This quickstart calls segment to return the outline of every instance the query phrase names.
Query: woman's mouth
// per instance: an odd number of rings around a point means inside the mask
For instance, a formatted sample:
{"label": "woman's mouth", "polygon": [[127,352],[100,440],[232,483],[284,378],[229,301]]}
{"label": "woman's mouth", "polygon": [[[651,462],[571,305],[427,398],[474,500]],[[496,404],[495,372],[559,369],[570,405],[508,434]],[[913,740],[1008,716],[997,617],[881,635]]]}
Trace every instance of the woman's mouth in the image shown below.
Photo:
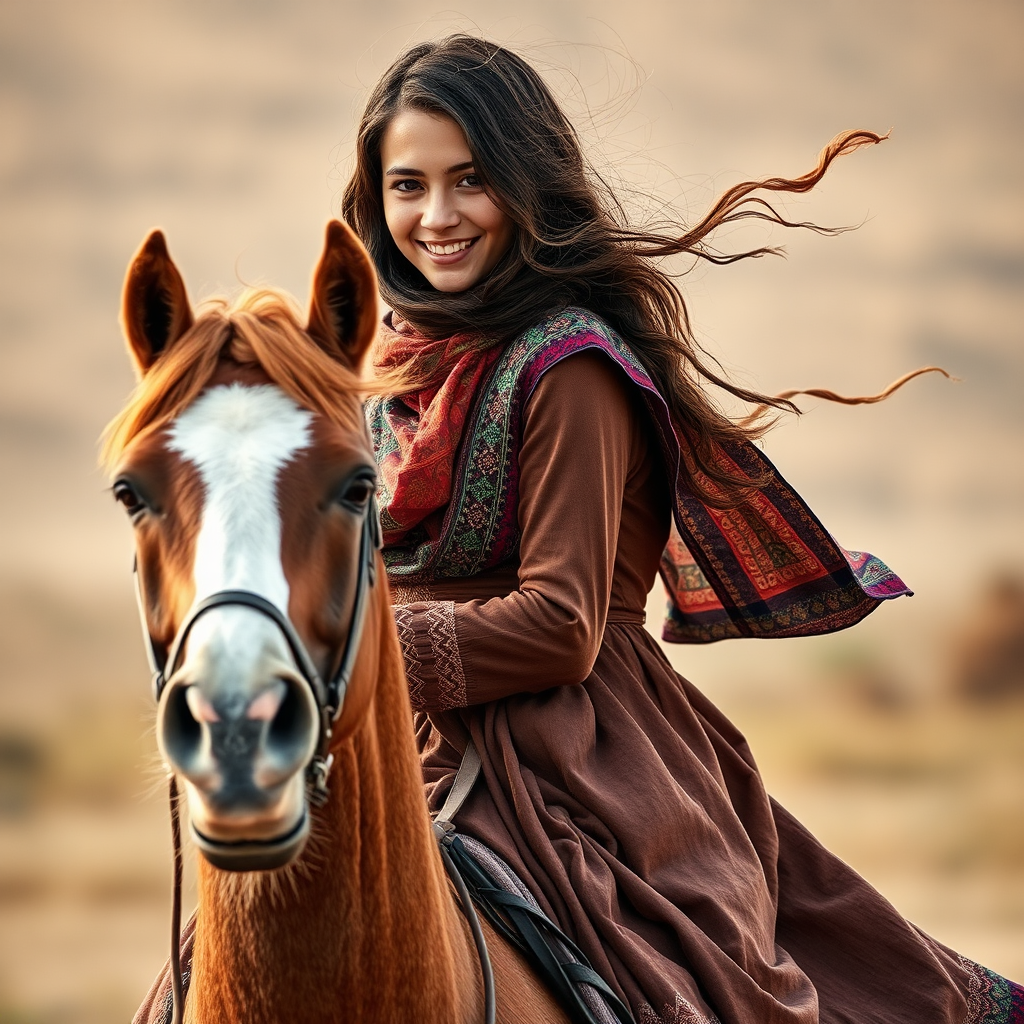
{"label": "woman's mouth", "polygon": [[460,261],[472,247],[480,236],[476,238],[448,241],[436,241],[417,240],[417,244],[427,252],[434,263],[449,264]]}

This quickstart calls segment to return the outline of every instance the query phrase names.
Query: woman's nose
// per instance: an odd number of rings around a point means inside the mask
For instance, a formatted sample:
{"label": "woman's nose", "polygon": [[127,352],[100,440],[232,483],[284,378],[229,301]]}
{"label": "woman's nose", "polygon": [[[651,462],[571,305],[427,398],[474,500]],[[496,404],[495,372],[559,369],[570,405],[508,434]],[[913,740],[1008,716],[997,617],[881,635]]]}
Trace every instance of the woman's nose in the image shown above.
{"label": "woman's nose", "polygon": [[461,219],[452,196],[445,190],[435,190],[428,195],[421,219],[421,225],[426,229],[439,232],[456,226]]}

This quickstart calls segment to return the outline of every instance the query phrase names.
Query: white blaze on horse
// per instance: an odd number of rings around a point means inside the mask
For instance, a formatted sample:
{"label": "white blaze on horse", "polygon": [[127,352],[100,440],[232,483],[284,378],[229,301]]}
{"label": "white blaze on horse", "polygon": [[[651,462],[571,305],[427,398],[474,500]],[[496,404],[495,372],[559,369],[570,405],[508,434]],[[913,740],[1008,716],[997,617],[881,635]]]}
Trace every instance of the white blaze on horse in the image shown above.
{"label": "white blaze on horse", "polygon": [[[374,456],[362,417],[358,370],[377,328],[374,272],[361,245],[342,223],[330,223],[305,328],[290,299],[269,290],[248,292],[237,303],[209,302],[193,313],[161,233],[151,233],[131,265],[125,287],[123,317],[128,346],[141,380],[131,402],[109,428],[106,449],[115,494],[134,527],[141,602],[158,681],[157,741],[166,763],[184,784],[193,840],[199,851],[199,895],[186,1020],[224,1024],[350,1022],[474,1024],[483,1020],[483,985],[472,937],[450,891],[426,810],[402,661],[376,542]],[[565,1022],[565,1018],[516,952],[486,926],[497,980],[499,1021]]]}

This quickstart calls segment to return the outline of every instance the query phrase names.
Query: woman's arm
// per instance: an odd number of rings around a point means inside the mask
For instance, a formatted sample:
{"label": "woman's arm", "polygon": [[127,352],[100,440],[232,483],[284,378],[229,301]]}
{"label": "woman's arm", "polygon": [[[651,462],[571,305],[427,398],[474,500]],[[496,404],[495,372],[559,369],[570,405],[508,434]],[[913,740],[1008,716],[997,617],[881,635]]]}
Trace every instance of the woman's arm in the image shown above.
{"label": "woman's arm", "polygon": [[507,597],[464,602],[419,602],[395,608],[396,620],[404,647],[411,694],[416,710],[434,711],[485,702],[517,693],[541,691],[553,686],[579,683],[589,675],[602,640],[608,607],[624,489],[639,422],[620,371],[603,354],[586,352],[569,357],[544,374],[525,410],[523,447],[520,456],[520,589]]}

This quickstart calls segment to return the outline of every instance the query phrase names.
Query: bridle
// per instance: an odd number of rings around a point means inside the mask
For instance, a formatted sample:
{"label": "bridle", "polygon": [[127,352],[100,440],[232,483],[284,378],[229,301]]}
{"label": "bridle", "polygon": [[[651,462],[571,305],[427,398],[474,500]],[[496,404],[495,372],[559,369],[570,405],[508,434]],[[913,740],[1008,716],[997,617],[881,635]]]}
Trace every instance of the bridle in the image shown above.
{"label": "bridle", "polygon": [[319,807],[327,798],[327,778],[333,761],[329,750],[334,724],[340,715],[358,652],[365,616],[368,591],[376,583],[376,557],[382,541],[376,497],[372,494],[363,513],[355,596],[345,643],[337,669],[327,682],[323,681],[310,655],[287,615],[266,598],[254,592],[241,589],[221,590],[207,596],[192,606],[165,654],[149,632],[137,562],[134,569],[135,587],[151,673],[154,698],[158,704],[168,681],[179,668],[186,641],[198,619],[214,608],[230,606],[250,608],[270,619],[280,630],[294,659],[296,667],[311,691],[320,713],[319,736],[314,755],[307,769],[307,782],[311,801]]}
{"label": "bridle", "polygon": [[[319,710],[319,735],[315,752],[306,770],[308,795],[311,802],[320,807],[328,797],[327,782],[333,759],[329,749],[334,726],[341,712],[358,653],[366,612],[369,591],[376,583],[376,559],[382,540],[376,497],[372,494],[363,513],[355,595],[347,634],[338,667],[326,682],[321,677],[308,651],[287,615],[263,596],[244,589],[227,589],[210,594],[194,605],[180,626],[168,650],[164,652],[149,632],[137,557],[133,569],[136,593],[155,700],[159,702],[168,681],[179,668],[186,640],[199,618],[214,608],[231,606],[251,608],[273,621],[284,637],[300,674],[310,689]],[[174,861],[170,966],[172,998],[171,1024],[183,1022],[184,998],[180,955],[181,899],[183,864],[176,775],[170,772],[169,791]]]}

